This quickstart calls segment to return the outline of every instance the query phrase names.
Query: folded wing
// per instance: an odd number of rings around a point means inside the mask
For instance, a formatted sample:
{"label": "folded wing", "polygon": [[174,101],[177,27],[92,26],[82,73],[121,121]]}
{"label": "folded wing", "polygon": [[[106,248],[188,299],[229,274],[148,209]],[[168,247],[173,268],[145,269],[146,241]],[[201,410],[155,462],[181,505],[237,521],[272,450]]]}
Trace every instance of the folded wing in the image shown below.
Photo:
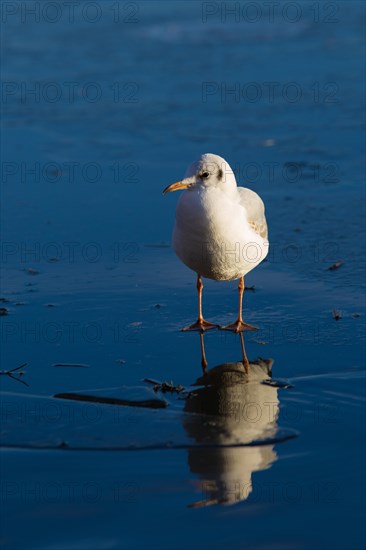
{"label": "folded wing", "polygon": [[240,198],[240,202],[246,210],[248,217],[248,222],[254,231],[264,239],[268,239],[268,230],[265,215],[265,209],[264,204],[261,198],[253,191],[247,188],[239,187],[238,188]]}

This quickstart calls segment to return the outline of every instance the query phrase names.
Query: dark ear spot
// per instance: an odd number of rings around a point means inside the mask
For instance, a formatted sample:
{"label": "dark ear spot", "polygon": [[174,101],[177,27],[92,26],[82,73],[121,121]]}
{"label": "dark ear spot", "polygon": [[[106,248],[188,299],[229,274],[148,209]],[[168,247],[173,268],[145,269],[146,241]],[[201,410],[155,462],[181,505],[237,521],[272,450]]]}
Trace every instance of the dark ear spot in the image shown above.
{"label": "dark ear spot", "polygon": [[222,180],[223,174],[223,173],[222,169],[219,169],[218,173],[218,177],[217,175],[219,181]]}

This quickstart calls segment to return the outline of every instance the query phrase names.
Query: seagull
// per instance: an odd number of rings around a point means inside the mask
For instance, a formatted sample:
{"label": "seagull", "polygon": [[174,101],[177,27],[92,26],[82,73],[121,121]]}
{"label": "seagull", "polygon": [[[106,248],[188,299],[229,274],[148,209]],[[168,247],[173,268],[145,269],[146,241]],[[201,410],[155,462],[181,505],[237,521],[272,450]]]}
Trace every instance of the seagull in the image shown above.
{"label": "seagull", "polygon": [[[196,322],[182,329],[183,331],[194,330],[203,331],[215,328],[238,332],[258,329],[242,320],[242,303],[244,291],[244,276],[267,257],[269,247],[267,226],[263,201],[256,193],[249,189],[237,186],[236,178],[230,166],[222,157],[207,152],[189,166],[184,179],[170,185],[164,189],[163,194],[179,190],[184,190],[179,199],[176,210],[176,217],[173,235],[173,247],[176,254],[182,262],[197,274],[198,310],[198,318]],[[237,320],[233,323],[223,327],[205,320],[202,313],[202,292],[203,288],[202,277],[219,281],[227,281],[238,280],[239,303]]]}

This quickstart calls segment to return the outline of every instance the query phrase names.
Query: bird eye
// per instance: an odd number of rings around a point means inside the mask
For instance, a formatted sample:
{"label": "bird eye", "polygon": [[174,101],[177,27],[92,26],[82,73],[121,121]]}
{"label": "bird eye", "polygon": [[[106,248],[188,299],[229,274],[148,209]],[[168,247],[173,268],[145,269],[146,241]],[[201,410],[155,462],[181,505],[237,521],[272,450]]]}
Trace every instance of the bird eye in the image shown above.
{"label": "bird eye", "polygon": [[201,175],[201,176],[203,179],[207,179],[209,176],[210,175],[209,172],[205,171],[207,172],[203,172]]}

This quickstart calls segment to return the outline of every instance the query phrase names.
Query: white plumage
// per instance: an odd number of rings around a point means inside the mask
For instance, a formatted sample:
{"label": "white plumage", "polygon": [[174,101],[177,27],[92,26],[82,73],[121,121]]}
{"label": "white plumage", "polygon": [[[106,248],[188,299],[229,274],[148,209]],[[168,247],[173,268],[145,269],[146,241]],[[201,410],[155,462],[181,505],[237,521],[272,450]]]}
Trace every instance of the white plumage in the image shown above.
{"label": "white plumage", "polygon": [[[197,273],[199,280],[201,276],[219,281],[240,279],[260,263],[268,253],[268,235],[263,202],[257,194],[249,189],[238,187],[234,174],[229,164],[222,157],[207,153],[189,167],[184,179],[167,187],[164,192],[184,189],[177,206],[176,219],[173,235],[173,246],[178,257],[191,269]],[[211,326],[202,327],[196,324],[187,328],[211,328]]]}

